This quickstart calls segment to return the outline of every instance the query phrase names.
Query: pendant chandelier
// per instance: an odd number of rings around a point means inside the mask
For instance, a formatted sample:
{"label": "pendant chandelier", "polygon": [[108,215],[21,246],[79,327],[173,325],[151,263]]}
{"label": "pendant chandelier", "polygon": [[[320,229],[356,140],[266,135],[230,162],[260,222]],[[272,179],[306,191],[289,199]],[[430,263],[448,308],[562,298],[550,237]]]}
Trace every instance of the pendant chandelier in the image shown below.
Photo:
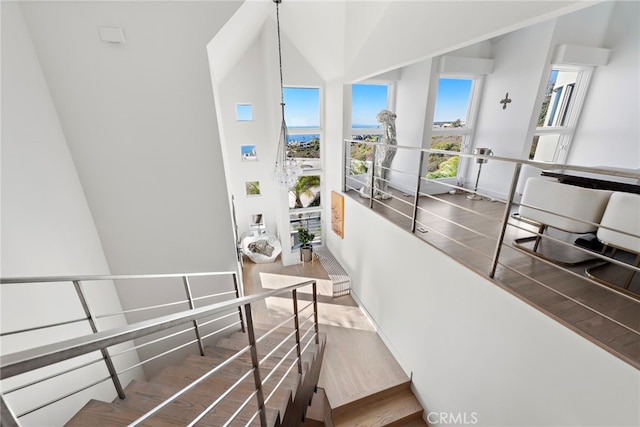
{"label": "pendant chandelier", "polygon": [[279,5],[282,0],[273,0],[276,5],[277,37],[278,41],[279,68],[280,76],[280,83],[281,105],[282,119],[274,172],[273,173],[273,180],[283,189],[288,189],[292,187],[297,183],[298,177],[302,174],[302,170],[295,159],[288,157],[287,149],[288,137],[288,132],[285,120],[285,111],[283,77],[281,47],[280,25],[279,16]]}

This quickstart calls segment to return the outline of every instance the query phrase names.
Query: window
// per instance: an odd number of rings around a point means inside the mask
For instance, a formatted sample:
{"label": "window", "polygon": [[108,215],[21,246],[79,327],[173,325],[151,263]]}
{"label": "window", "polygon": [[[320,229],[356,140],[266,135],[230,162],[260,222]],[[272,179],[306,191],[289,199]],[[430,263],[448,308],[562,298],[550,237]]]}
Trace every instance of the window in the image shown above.
{"label": "window", "polygon": [[[476,84],[476,80],[471,78],[443,78],[439,79],[436,101],[431,145],[432,149],[460,152],[468,152],[469,148],[472,129],[471,117],[473,94]],[[428,158],[427,178],[431,179],[452,178],[457,177],[459,168],[459,156],[452,156],[431,153]]]}
{"label": "window", "polygon": [[236,117],[237,121],[253,121],[252,105],[250,104],[236,104]]}
{"label": "window", "polygon": [[297,159],[303,169],[320,169],[321,140],[320,125],[320,92],[319,88],[302,88],[284,87],[285,117],[289,133],[287,144],[288,155]]}
{"label": "window", "polygon": [[311,234],[315,234],[313,244],[320,244],[322,240],[321,228],[322,219],[321,190],[322,174],[320,170],[321,143],[322,139],[320,107],[320,88],[315,88],[284,87],[285,117],[289,133],[287,144],[288,155],[298,160],[303,170],[303,175],[298,178],[296,185],[290,188],[288,194],[288,219],[292,250],[299,247],[298,229],[302,227],[307,228]]}
{"label": "window", "polygon": [[581,69],[561,67],[557,66],[551,70],[545,89],[544,97],[538,114],[536,131],[529,152],[529,159],[538,161],[562,163],[566,157],[577,119],[579,108],[591,73],[591,69]]}
{"label": "window", "polygon": [[[377,122],[376,117],[381,110],[389,109],[389,85],[383,84],[352,84],[351,139],[360,141],[371,142],[378,142],[383,131],[381,123]],[[372,162],[372,146],[364,144],[352,144],[351,151],[351,157],[350,174],[355,175],[364,174],[368,171],[367,162]]]}
{"label": "window", "polygon": [[318,175],[304,175],[299,177],[295,186],[289,189],[289,214],[291,241],[292,250],[299,246],[298,234],[298,229],[301,227],[307,228],[311,234],[315,234],[314,243],[321,243],[321,177]]}

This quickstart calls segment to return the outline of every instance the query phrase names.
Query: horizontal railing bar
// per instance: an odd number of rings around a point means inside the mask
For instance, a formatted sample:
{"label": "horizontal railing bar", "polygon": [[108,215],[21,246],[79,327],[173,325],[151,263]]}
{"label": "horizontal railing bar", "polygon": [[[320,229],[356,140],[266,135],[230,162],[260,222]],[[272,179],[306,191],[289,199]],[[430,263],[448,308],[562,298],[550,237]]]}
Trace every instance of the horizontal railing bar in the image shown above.
{"label": "horizontal railing bar", "polygon": [[[509,226],[529,233],[554,242],[581,252],[588,255],[592,256],[619,266],[631,269],[640,272],[640,268],[608,256],[595,251],[591,251],[585,248],[557,238],[547,234],[541,234],[536,231],[532,231],[512,223],[508,223]],[[511,245],[509,246],[513,247],[515,246]]]}
{"label": "horizontal railing bar", "polygon": [[294,336],[296,331],[295,330],[292,332],[283,339],[268,353],[260,360],[259,361],[259,365],[260,365],[276,353],[277,350],[285,344],[287,340],[288,340]]}
{"label": "horizontal railing bar", "polygon": [[313,306],[313,302],[310,303],[303,307],[298,309],[298,313],[299,313],[307,309],[308,308]]}
{"label": "horizontal railing bar", "polygon": [[[257,390],[254,390],[247,398],[238,408],[225,423],[222,427],[226,427],[230,425],[237,417],[240,413],[249,403],[256,396],[258,392]],[[194,424],[191,424],[187,427],[190,427]]]}
{"label": "horizontal railing bar", "polygon": [[295,314],[287,318],[279,324],[275,326],[258,338],[256,340],[256,344],[260,343],[262,341],[268,337],[270,335],[280,328],[284,326],[295,318]]}
{"label": "horizontal railing bar", "polygon": [[[291,354],[297,348],[295,344],[294,344],[290,349],[274,366],[270,371],[262,380],[262,385],[265,385],[272,376],[274,375],[277,370],[285,361]],[[296,356],[295,360],[297,361],[298,357]]]}
{"label": "horizontal railing bar", "polygon": [[140,322],[130,325],[99,332],[91,335],[69,339],[64,341],[6,355],[0,357],[0,378],[4,379],[21,373],[74,357],[157,332],[202,318],[225,312],[243,305],[262,300],[268,297],[279,295],[313,283],[316,280],[310,280],[282,288],[218,303],[203,307],[160,317],[156,319]]}
{"label": "horizontal railing bar", "polygon": [[229,317],[238,316],[238,311],[234,311],[230,313],[204,322],[199,322],[199,326],[201,327],[206,326],[214,322],[222,320]]}
{"label": "horizontal railing bar", "polygon": [[230,291],[224,292],[223,292],[215,294],[211,294],[193,298],[194,301],[197,301],[205,299],[213,298],[226,295],[235,295],[235,290]]}
{"label": "horizontal railing bar", "polygon": [[251,426],[251,425],[256,418],[262,412],[258,409],[249,420],[245,425],[245,427],[247,427]]}
{"label": "horizontal railing bar", "polygon": [[184,343],[178,346],[156,355],[122,370],[117,372],[118,375],[120,375],[144,364],[157,359],[180,349],[188,346],[192,344],[197,343],[197,339]]}
{"label": "horizontal railing bar", "polygon": [[305,320],[300,323],[299,327],[301,328],[310,320],[314,320],[315,314],[313,311]]}
{"label": "horizontal railing bar", "polygon": [[[488,219],[499,224],[502,223],[500,219],[485,214],[452,202],[435,196],[436,195],[431,195],[424,193],[420,193],[420,196],[424,196],[428,198],[432,199],[445,204],[472,214],[479,216],[483,218]],[[419,205],[418,204],[418,208],[433,215],[438,215],[428,211]],[[468,192],[473,193],[473,190]]]}
{"label": "horizontal railing bar", "polygon": [[[593,226],[597,228],[601,228],[612,231],[632,237],[636,238],[640,238],[640,235],[635,234],[627,231],[614,228],[607,226],[602,225],[599,223],[577,218],[572,217],[568,216],[552,211],[543,209],[539,207],[534,206],[522,203],[512,202],[512,205],[517,206],[523,206],[537,211],[546,213],[566,219],[568,219],[585,224]],[[522,219],[518,218],[513,218],[519,220],[526,219],[526,217],[522,217]],[[538,221],[532,220],[528,220],[531,221],[536,222]],[[556,227],[548,226],[554,228]]]}
{"label": "horizontal railing bar", "polygon": [[[144,414],[140,417],[129,424],[129,427],[138,425],[149,418],[154,414],[158,412],[188,391],[192,389],[206,379],[216,372],[216,369],[212,369],[201,376],[177,392],[149,411]],[[231,386],[211,405],[205,411],[202,415],[203,416],[212,408],[216,405],[235,389],[235,387],[243,381],[249,374],[253,373],[254,368],[251,368],[248,372],[241,377]],[[197,416],[195,422],[199,420]]]}
{"label": "horizontal railing bar", "polygon": [[[202,338],[203,340],[212,336],[219,333],[238,325],[242,323],[241,321],[237,321],[233,323],[208,334],[203,336]],[[236,313],[235,313],[236,315],[238,314]]]}
{"label": "horizontal railing bar", "polygon": [[106,381],[112,379],[108,375],[107,377],[92,383],[79,389],[75,390],[57,398],[49,401],[34,408],[19,414],[15,417],[20,418],[34,412],[51,405],[66,398]]}
{"label": "horizontal railing bar", "polygon": [[[487,238],[494,241],[496,240],[496,238],[468,227],[460,223],[454,221],[425,209],[420,206],[417,206],[417,209],[424,213],[431,215],[437,218],[453,225],[459,227],[479,236]],[[497,222],[500,223],[500,221]]]}
{"label": "horizontal railing bar", "polygon": [[300,342],[303,342],[306,338],[309,333],[313,331],[314,333],[315,331],[315,324],[314,327],[308,328],[305,333],[304,333],[300,339]]}
{"label": "horizontal railing bar", "polygon": [[7,395],[14,392],[31,386],[54,378],[77,370],[91,365],[100,362],[104,360],[103,358],[99,358],[64,370],[56,373],[15,387],[10,389],[2,390],[2,394]]}
{"label": "horizontal railing bar", "polygon": [[[503,263],[498,260],[498,264],[509,270],[510,270],[519,275],[531,280],[535,283],[575,303],[588,310],[601,316],[622,327],[635,334],[640,335],[640,331],[636,330],[605,314],[597,311],[593,308],[568,295],[564,294],[561,292],[538,280]],[[560,269],[561,267],[552,262],[540,257],[535,257],[535,259]],[[562,270],[576,277],[584,279],[586,277],[567,269]],[[517,247],[518,246],[511,246],[511,248],[525,254],[527,254],[525,250]],[[591,282],[607,290],[612,290],[610,288],[598,283],[596,280]],[[638,300],[623,293],[616,293],[636,302]]]}
{"label": "horizontal railing bar", "polygon": [[[313,342],[314,344],[314,340],[312,339],[310,339],[307,343],[303,348],[301,352],[301,354],[305,354],[304,353]],[[316,338],[315,337],[316,335],[315,330],[311,338]],[[313,329],[309,329],[310,331]],[[305,335],[306,337],[306,334]]]}
{"label": "horizontal railing bar", "polygon": [[289,367],[285,372],[285,373],[278,382],[274,388],[265,400],[265,405],[277,391],[289,374],[293,368],[293,367],[297,365],[298,358],[296,357]]}
{"label": "horizontal railing bar", "polygon": [[77,276],[45,276],[23,277],[14,277],[0,278],[0,284],[19,284],[34,283],[57,282],[90,281],[119,280],[153,279],[168,278],[196,277],[233,275],[238,273],[232,271],[223,271],[219,272],[178,273],[166,274],[123,275],[99,275]]}
{"label": "horizontal railing bar", "polygon": [[134,350],[137,350],[146,346],[151,345],[182,334],[189,332],[193,332],[194,327],[192,326],[186,329],[167,335],[158,338],[138,345],[132,346],[132,347],[112,355],[110,356],[113,358]]}
{"label": "horizontal railing bar", "polygon": [[386,205],[383,201],[374,198],[373,201],[381,206],[389,209],[410,220],[412,220],[412,216],[409,215],[404,213],[397,209],[387,204]]}
{"label": "horizontal railing bar", "polygon": [[[430,231],[435,233],[457,244],[478,254],[487,259],[491,259],[494,258],[490,255],[488,255],[484,252],[474,248],[451,237],[417,220],[416,223],[424,227]],[[441,251],[443,251],[435,245],[432,246]],[[428,240],[425,241],[428,243]]]}
{"label": "horizontal railing bar", "polygon": [[[514,164],[519,163],[523,165],[530,165],[545,170],[563,169],[568,170],[573,170],[607,175],[640,179],[640,174],[634,170],[619,168],[612,169],[592,167],[555,163],[543,162],[539,162],[531,160],[512,158],[508,157],[480,155],[468,153],[453,152],[445,150],[428,149],[424,148],[400,145],[396,145],[398,149],[436,154],[440,154],[452,156],[458,155],[466,158],[501,161]],[[388,146],[388,144],[367,142],[345,139],[346,142],[353,143],[357,143],[375,146]]]}
{"label": "horizontal railing bar", "polygon": [[162,308],[183,304],[188,304],[188,300],[181,300],[179,301],[151,306],[142,307],[133,309],[125,310],[118,312],[96,315],[95,318],[102,318],[111,317],[131,313]]}
{"label": "horizontal railing bar", "polygon": [[86,321],[90,318],[86,317],[85,318],[75,319],[56,323],[48,325],[42,325],[34,327],[17,330],[1,333],[0,337],[8,336],[16,334],[36,331],[48,328],[67,325],[81,322]]}

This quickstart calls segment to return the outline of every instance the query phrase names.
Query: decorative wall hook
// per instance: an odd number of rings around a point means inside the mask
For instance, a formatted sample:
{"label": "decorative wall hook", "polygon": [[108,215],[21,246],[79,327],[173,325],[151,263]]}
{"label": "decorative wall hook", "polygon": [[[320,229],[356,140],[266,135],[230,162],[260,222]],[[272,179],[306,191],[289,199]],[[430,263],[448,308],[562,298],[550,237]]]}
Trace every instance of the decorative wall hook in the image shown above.
{"label": "decorative wall hook", "polygon": [[507,104],[512,102],[512,101],[509,97],[509,96],[508,92],[507,92],[504,99],[500,100],[500,104],[503,104],[503,107],[501,108],[505,109],[507,108]]}

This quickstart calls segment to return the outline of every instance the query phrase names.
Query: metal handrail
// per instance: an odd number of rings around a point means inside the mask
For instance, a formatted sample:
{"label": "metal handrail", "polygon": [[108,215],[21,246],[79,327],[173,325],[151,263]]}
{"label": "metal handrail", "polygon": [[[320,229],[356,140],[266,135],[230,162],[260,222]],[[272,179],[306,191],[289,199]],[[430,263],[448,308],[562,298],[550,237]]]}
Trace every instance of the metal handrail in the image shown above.
{"label": "metal handrail", "polygon": [[62,282],[85,281],[125,280],[146,279],[179,278],[186,276],[193,277],[220,276],[231,276],[237,273],[234,271],[221,271],[217,272],[178,273],[160,274],[147,274],[115,275],[95,275],[73,276],[45,276],[23,277],[8,277],[0,278],[0,284],[24,284],[50,282],[57,283]]}
{"label": "metal handrail", "polygon": [[0,379],[4,379],[45,366],[138,338],[173,327],[188,323],[203,317],[207,317],[274,296],[305,286],[315,283],[315,280],[309,280],[301,283],[255,295],[247,296],[236,299],[161,317],[151,320],[139,322],[133,324],[59,342],[2,356],[0,356]]}
{"label": "metal handrail", "polygon": [[[591,307],[562,292],[510,267],[501,255],[504,246],[530,256],[534,255],[519,247],[505,242],[507,233],[524,231],[533,237],[569,247],[582,255],[587,254],[595,260],[599,259],[629,270],[629,275],[624,286],[628,286],[632,272],[640,273],[640,267],[573,244],[550,235],[528,229],[523,224],[542,225],[512,215],[512,211],[519,206],[527,206],[533,209],[630,236],[640,237],[626,230],[621,230],[520,203],[516,201],[516,189],[519,185],[521,168],[526,164],[542,171],[555,170],[586,172],[595,175],[604,175],[629,179],[640,185],[640,171],[620,168],[592,167],[541,162],[491,155],[483,155],[397,145],[396,152],[407,151],[417,154],[414,160],[420,159],[418,163],[414,162],[407,166],[386,167],[387,173],[394,173],[384,178],[375,176],[376,149],[386,144],[359,140],[344,139],[342,183],[345,194],[351,190],[369,196],[369,200],[363,203],[373,209],[376,205],[396,218],[406,218],[411,221],[410,233],[416,234],[418,225],[421,232],[431,232],[471,252],[476,260],[480,259],[482,263],[489,261],[490,265],[487,271],[478,266],[470,267],[493,279],[499,265],[526,277],[556,293],[640,336],[636,326],[617,321],[597,307]],[[499,162],[511,166],[506,196],[493,197],[476,190],[426,177],[426,160],[431,153],[451,157],[456,156],[469,160]],[[436,195],[428,194],[422,187],[426,182],[444,187],[442,193],[452,189],[458,192],[465,192],[505,204],[502,214],[490,217],[469,207]],[[496,232],[476,229],[462,221],[432,212],[427,206],[421,206],[419,200],[424,197],[489,220],[500,229]],[[352,163],[365,160],[351,158],[352,146],[365,145],[374,147],[367,155],[367,171],[360,174],[352,174]],[[626,289],[603,283],[567,269],[570,274],[586,279],[598,287],[608,290],[614,289],[620,296],[638,302],[639,296],[630,294]],[[471,233],[484,241],[484,250],[464,242],[448,229],[450,225],[465,232]],[[436,224],[423,220],[419,213],[438,220]],[[383,184],[375,192],[381,195],[380,199],[373,197],[375,183]],[[539,256],[540,261],[562,268],[557,264]],[[494,244],[493,254],[486,250],[487,242]],[[412,195],[407,194],[407,187],[415,191]],[[406,208],[410,204],[413,212]],[[431,244],[438,249],[438,243]],[[416,181],[410,183],[412,176]],[[425,236],[426,243],[431,240]],[[401,197],[399,193],[410,198]],[[401,227],[406,228],[403,221]]]}
{"label": "metal handrail", "polygon": [[[495,160],[516,164],[528,165],[540,168],[540,169],[549,170],[559,169],[570,170],[615,176],[631,178],[640,180],[640,173],[635,170],[620,168],[609,168],[593,167],[565,164],[558,163],[544,162],[491,155],[491,156],[468,153],[434,149],[430,149],[410,146],[396,145],[397,149],[428,153],[429,154],[441,154],[449,156],[457,156],[474,159]],[[345,144],[349,144],[354,143],[375,146],[387,146],[387,144],[364,141],[345,139]]]}
{"label": "metal handrail", "polygon": [[[185,311],[105,331],[97,331],[93,334],[69,339],[59,342],[2,356],[0,356],[0,378],[5,379],[46,366],[99,350],[106,351],[109,347],[182,325],[191,324],[189,329],[193,329],[197,320],[222,314],[219,319],[228,317],[228,311],[243,307],[247,315],[247,324],[249,335],[249,344],[198,379],[135,421],[130,425],[135,425],[145,420],[206,378],[223,368],[249,350],[254,360],[254,366],[242,379],[253,373],[256,381],[256,390],[251,396],[257,397],[262,426],[266,421],[265,399],[262,395],[261,386],[272,376],[273,371],[262,380],[257,366],[263,362],[257,360],[256,343],[251,314],[251,304],[275,296],[291,292],[295,298],[297,289],[311,285],[314,307],[317,311],[317,290],[315,280],[307,280],[293,285],[256,295],[248,296]],[[14,415],[2,399],[3,413],[8,412],[17,426],[17,418],[72,395],[75,391],[22,414]],[[212,409],[226,395],[224,394],[197,418],[199,419]],[[109,378],[108,377],[82,388],[87,389]],[[315,343],[319,343],[316,322],[315,329]],[[285,324],[280,324],[266,333],[269,334]],[[295,345],[287,354],[291,354],[296,349]],[[280,387],[281,380],[274,389]],[[305,349],[311,344],[310,340]],[[279,368],[281,363],[273,369]],[[272,352],[262,360],[270,356]],[[317,323],[317,312],[315,318]]]}
{"label": "metal handrail", "polygon": [[[502,229],[497,239],[497,243],[492,260],[492,268],[488,276],[493,279],[507,226],[519,227],[508,222],[510,212],[512,207],[522,205],[514,201],[515,190],[518,183],[520,170],[523,165],[529,165],[544,170],[552,170],[557,169],[570,170],[636,179],[640,184],[640,175],[638,171],[619,168],[590,167],[543,162],[490,155],[482,155],[398,145],[397,150],[406,150],[420,152],[420,161],[418,167],[418,171],[422,172],[425,154],[440,154],[444,155],[504,162],[513,164],[515,168],[507,200],[499,200],[506,204],[503,219],[491,219],[502,224]],[[446,204],[453,205],[451,202],[420,192],[420,183],[424,181],[433,183],[466,192],[472,192],[466,188],[423,177],[421,173],[415,173],[405,172],[418,178],[415,197],[412,205],[414,210],[413,217],[389,205],[384,207],[412,221],[412,233],[416,232],[416,224],[424,225],[419,222],[416,215],[418,211],[429,212],[418,205],[418,196],[425,196],[439,201]],[[347,178],[354,176],[348,174],[350,170],[350,144],[371,145],[374,149],[371,156],[375,156],[375,148],[386,144],[357,140],[344,139],[344,150],[346,157],[343,180],[344,191],[356,188],[347,186]],[[640,268],[607,257],[601,254],[595,254],[585,249],[576,247],[579,251],[591,254],[598,258],[640,272]],[[492,238],[448,219],[440,217],[441,219],[486,238]],[[431,230],[471,250],[476,250],[436,230]],[[566,245],[570,245],[552,237],[531,232],[536,235]],[[389,191],[385,192],[379,191],[405,204],[410,203],[393,195]],[[456,207],[480,216],[487,217],[481,213],[460,206]],[[635,236],[624,230],[616,230],[606,226],[600,226],[606,229],[613,230],[622,234]],[[571,218],[576,221],[592,225],[601,225],[575,218]],[[375,178],[388,184],[392,183],[391,179]],[[374,198],[370,197],[369,206],[373,208]],[[528,206],[534,209],[544,212],[548,212],[536,207]],[[553,214],[564,218],[570,218],[561,214],[555,213]],[[487,257],[483,252],[478,254]],[[390,169],[396,173],[398,169]],[[486,196],[478,192],[477,195]],[[373,166],[370,170],[373,174]],[[373,193],[373,185],[371,189]]]}

